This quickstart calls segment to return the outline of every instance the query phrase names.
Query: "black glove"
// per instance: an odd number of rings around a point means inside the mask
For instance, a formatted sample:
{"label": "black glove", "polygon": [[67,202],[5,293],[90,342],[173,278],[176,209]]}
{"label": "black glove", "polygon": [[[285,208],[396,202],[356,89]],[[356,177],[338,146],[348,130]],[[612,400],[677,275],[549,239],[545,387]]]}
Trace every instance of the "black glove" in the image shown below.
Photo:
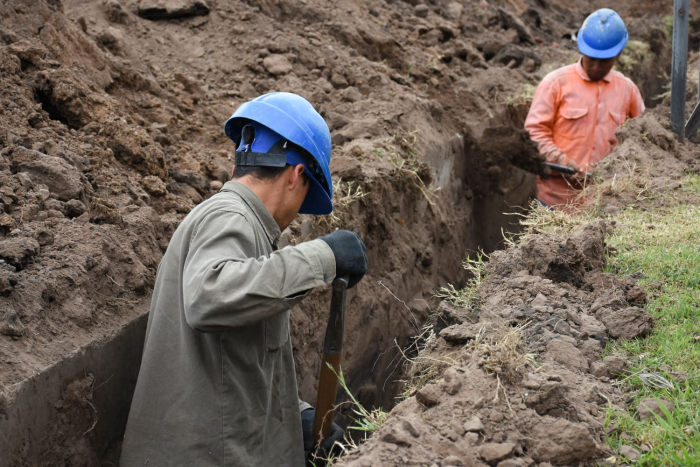
{"label": "black glove", "polygon": [[[344,430],[333,421],[329,436],[322,441],[321,446],[316,452],[317,460],[314,460],[314,464],[318,467],[325,464],[325,462],[321,463],[323,459],[328,459],[333,454],[339,454],[341,450],[335,445],[336,441],[341,442],[344,435]],[[315,413],[315,408],[308,408],[301,412],[304,447],[305,452],[311,451],[315,446],[313,428]]]}
{"label": "black glove", "polygon": [[367,271],[368,266],[368,262],[365,245],[356,233],[346,230],[337,230],[337,231],[319,238],[327,243],[333,252],[336,263],[336,277],[349,276],[349,281],[348,288],[352,288],[360,281]]}

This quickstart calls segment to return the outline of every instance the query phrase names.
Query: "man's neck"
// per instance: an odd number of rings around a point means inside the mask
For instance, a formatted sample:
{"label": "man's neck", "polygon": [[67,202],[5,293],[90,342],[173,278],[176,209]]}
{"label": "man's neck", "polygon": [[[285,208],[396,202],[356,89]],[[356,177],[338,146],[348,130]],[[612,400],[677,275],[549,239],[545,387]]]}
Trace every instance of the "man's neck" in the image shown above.
{"label": "man's neck", "polygon": [[281,231],[283,230],[291,223],[285,218],[282,200],[283,196],[283,188],[273,181],[260,180],[248,175],[234,180],[250,189],[260,200],[278,225]]}

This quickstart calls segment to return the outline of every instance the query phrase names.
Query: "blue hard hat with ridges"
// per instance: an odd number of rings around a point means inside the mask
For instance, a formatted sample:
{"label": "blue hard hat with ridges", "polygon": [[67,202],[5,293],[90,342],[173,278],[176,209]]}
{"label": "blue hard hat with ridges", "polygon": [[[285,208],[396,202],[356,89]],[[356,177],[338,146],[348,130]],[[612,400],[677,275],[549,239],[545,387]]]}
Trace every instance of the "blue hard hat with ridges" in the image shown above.
{"label": "blue hard hat with ridges", "polygon": [[603,59],[607,59],[615,57],[626,47],[628,40],[628,32],[622,19],[614,10],[604,8],[596,11],[587,17],[579,31],[577,37],[577,42],[579,50],[582,54],[592,58]]}
{"label": "blue hard hat with ridges", "polygon": [[[296,94],[284,92],[273,92],[259,97],[240,106],[227,121],[225,125],[225,134],[239,146],[242,138],[242,130],[245,125],[256,122],[256,141],[251,149],[258,152],[265,152],[276,143],[274,134],[294,144],[307,153],[316,163],[316,174],[309,169],[309,165],[298,151],[294,150],[287,152],[287,163],[294,165],[303,162],[311,179],[311,186],[299,212],[303,214],[328,214],[332,212],[332,181],[329,167],[331,156],[331,138],[329,129],[324,120],[308,101]],[[269,129],[272,133],[266,132],[262,127]]]}

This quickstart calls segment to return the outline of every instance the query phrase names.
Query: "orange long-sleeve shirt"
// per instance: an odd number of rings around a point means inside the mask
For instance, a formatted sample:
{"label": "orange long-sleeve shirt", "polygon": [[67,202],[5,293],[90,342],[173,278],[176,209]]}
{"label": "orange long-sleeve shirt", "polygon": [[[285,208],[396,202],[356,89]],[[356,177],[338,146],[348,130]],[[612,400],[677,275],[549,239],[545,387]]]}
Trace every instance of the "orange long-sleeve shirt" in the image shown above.
{"label": "orange long-sleeve shirt", "polygon": [[[642,115],[645,108],[639,89],[633,82],[617,71],[612,71],[599,81],[591,81],[579,61],[575,64],[563,67],[548,74],[539,85],[526,120],[525,127],[532,139],[539,144],[539,151],[548,161],[564,165],[572,158],[583,170],[590,171],[602,159],[611,153],[614,146],[618,143],[615,132],[628,116],[632,118]],[[580,190],[580,186],[555,173],[548,180],[538,179],[537,198],[549,206],[569,204]]]}

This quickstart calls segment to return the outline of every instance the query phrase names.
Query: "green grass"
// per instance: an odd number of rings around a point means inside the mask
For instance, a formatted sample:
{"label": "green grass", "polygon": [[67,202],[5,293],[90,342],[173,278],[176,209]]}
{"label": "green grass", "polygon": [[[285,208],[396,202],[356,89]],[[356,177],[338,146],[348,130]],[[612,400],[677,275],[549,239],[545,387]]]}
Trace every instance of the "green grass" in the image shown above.
{"label": "green grass", "polygon": [[628,44],[615,65],[615,69],[627,75],[631,74],[634,70],[635,66],[653,59],[655,55],[651,51],[649,43],[641,41],[629,40]]}
{"label": "green grass", "polygon": [[[655,317],[655,327],[651,335],[643,339],[610,342],[605,353],[619,352],[627,355],[634,363],[625,382],[635,391],[639,391],[626,411],[609,411],[608,422],[617,425],[607,442],[617,450],[622,443],[638,449],[644,444],[651,448],[636,464],[643,466],[675,465],[700,466],[700,210],[696,204],[700,194],[700,177],[688,177],[684,184],[684,196],[688,201],[670,207],[644,211],[629,208],[615,218],[619,226],[607,242],[619,251],[609,258],[608,270],[623,276],[638,273],[643,275],[639,282],[643,285],[651,286],[645,309]],[[642,422],[637,419],[636,410],[639,402],[648,397],[664,398],[674,403],[674,410],[666,417]],[[651,372],[661,375],[673,384],[673,390],[655,389],[647,385],[636,375],[641,372]],[[624,432],[632,439],[620,438]],[[678,371],[686,375],[679,377]]]}
{"label": "green grass", "polygon": [[537,87],[530,84],[526,83],[520,85],[519,91],[508,94],[505,98],[504,103],[507,106],[530,106],[534,97]]}

